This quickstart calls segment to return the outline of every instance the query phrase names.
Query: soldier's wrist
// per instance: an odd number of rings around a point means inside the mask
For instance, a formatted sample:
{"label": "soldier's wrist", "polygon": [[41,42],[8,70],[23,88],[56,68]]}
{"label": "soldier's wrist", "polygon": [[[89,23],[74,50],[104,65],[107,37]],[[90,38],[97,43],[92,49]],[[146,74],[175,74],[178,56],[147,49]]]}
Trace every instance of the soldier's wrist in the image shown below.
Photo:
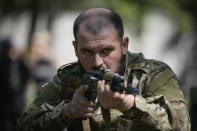
{"label": "soldier's wrist", "polygon": [[69,103],[64,103],[63,108],[63,115],[66,117],[70,118],[69,115]]}

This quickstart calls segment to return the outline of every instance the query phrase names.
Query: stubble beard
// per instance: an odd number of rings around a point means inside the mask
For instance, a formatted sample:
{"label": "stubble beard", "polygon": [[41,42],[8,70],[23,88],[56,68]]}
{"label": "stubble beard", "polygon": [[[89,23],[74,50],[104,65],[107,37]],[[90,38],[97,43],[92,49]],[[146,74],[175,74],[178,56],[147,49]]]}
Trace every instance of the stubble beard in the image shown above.
{"label": "stubble beard", "polygon": [[117,71],[118,74],[120,75],[124,75],[125,70],[126,66],[126,55],[123,55],[123,53],[120,59],[119,65]]}

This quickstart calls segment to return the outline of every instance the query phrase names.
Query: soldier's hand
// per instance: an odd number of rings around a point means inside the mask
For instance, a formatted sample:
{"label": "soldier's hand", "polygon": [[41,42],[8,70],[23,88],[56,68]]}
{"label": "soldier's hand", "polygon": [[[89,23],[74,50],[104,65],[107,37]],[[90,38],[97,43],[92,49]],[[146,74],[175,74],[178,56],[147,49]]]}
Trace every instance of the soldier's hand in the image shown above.
{"label": "soldier's hand", "polygon": [[110,85],[105,82],[103,79],[102,81],[98,81],[98,85],[97,92],[98,99],[102,106],[107,109],[112,108],[117,109],[123,112],[124,111],[128,110],[132,107],[134,106],[134,102],[135,98],[134,95],[130,94],[126,94],[122,93],[114,92],[110,89]]}
{"label": "soldier's hand", "polygon": [[91,117],[93,110],[94,104],[88,101],[86,97],[84,97],[85,92],[89,89],[88,88],[86,85],[84,85],[82,86],[76,90],[71,101],[71,102],[68,103],[64,105],[64,111],[67,116],[72,119],[77,118],[84,118]]}

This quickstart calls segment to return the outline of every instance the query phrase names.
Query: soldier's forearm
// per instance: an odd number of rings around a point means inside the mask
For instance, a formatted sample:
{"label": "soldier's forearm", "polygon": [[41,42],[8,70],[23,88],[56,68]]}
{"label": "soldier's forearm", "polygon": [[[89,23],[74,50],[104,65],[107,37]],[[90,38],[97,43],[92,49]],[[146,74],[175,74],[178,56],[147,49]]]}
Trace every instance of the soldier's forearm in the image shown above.
{"label": "soldier's forearm", "polygon": [[52,106],[45,103],[40,106],[33,105],[26,111],[24,113],[17,121],[17,130],[23,131],[32,130],[44,130],[48,129],[52,130],[53,129],[57,131],[60,130],[60,131],[66,127],[69,123],[71,120],[67,117],[65,115],[62,111],[64,102],[63,100],[60,104],[55,107]]}

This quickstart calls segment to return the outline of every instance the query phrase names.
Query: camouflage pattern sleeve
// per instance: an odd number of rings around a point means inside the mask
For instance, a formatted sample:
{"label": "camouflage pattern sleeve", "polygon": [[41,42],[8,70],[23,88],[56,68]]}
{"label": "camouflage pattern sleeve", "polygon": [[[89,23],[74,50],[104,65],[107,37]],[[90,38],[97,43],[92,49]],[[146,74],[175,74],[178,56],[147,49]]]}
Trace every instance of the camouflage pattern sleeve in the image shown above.
{"label": "camouflage pattern sleeve", "polygon": [[[133,119],[131,118],[138,119],[138,124],[139,120],[143,123],[142,128],[144,124],[145,125],[149,125],[146,127],[148,127],[152,130],[167,130],[186,131],[190,131],[191,126],[190,124],[190,120],[185,102],[184,97],[179,89],[179,85],[178,83],[175,75],[169,67],[161,67],[163,68],[159,68],[155,69],[147,74],[146,83],[145,82],[146,87],[143,88],[142,93],[141,95],[137,95],[135,98],[135,107],[126,112],[125,111],[125,115],[131,119]],[[135,120],[134,121],[133,123],[135,123]],[[144,128],[147,129],[148,131],[148,128]]]}
{"label": "camouflage pattern sleeve", "polygon": [[61,97],[61,89],[59,86],[59,79],[57,76],[53,77],[55,78],[43,86],[43,89],[39,97],[36,98],[33,103],[22,115],[17,121],[17,130],[24,131],[33,131],[40,130],[38,131],[45,130],[54,130],[59,131],[57,130],[62,130],[69,124],[71,120],[65,115],[62,109],[63,109],[64,101]]}

